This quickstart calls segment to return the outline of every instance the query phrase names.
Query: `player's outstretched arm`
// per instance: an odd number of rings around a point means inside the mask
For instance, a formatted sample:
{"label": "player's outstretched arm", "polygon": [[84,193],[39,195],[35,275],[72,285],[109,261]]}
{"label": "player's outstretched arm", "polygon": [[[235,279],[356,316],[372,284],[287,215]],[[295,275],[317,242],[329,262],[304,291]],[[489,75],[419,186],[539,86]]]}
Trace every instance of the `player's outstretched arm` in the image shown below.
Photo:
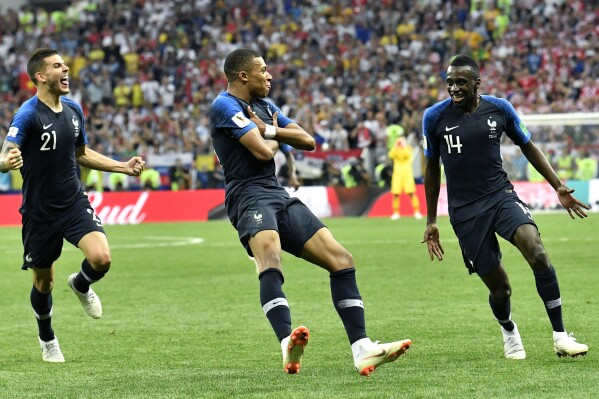
{"label": "player's outstretched arm", "polygon": [[573,220],[576,216],[583,218],[587,217],[585,210],[591,209],[588,205],[581,202],[571,194],[575,191],[567,187],[561,181],[540,149],[531,141],[526,144],[521,146],[522,152],[533,166],[547,181],[556,191],[559,200],[562,205],[568,212]]}
{"label": "player's outstretched arm", "polygon": [[19,145],[13,142],[5,141],[0,152],[0,172],[5,173],[11,170],[15,170],[20,169],[23,165],[23,161],[22,156]]}
{"label": "player's outstretched arm", "polygon": [[77,148],[76,155],[78,164],[84,167],[101,171],[124,173],[131,176],[139,176],[144,168],[145,162],[140,156],[132,157],[129,161],[125,162],[116,161],[93,150],[92,150],[85,145]]}

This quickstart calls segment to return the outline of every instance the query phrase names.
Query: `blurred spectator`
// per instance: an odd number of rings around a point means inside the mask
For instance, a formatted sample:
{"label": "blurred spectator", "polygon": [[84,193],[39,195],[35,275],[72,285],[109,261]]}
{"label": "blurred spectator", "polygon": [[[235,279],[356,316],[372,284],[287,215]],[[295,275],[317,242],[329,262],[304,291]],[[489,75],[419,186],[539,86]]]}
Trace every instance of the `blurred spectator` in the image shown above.
{"label": "blurred spectator", "polygon": [[322,164],[321,171],[321,179],[320,184],[327,186],[338,186],[343,185],[343,179],[341,175],[341,171],[335,167],[333,163],[332,163],[326,158]]}
{"label": "blurred spectator", "polygon": [[215,164],[214,170],[209,174],[209,176],[207,184],[207,188],[225,188],[225,181],[224,172],[219,162]]}
{"label": "blurred spectator", "polygon": [[129,187],[128,180],[128,176],[120,173],[109,173],[109,181],[108,186],[110,190],[115,192],[126,191]]}
{"label": "blurred spectator", "polygon": [[391,182],[393,171],[393,164],[389,158],[385,157],[375,168],[375,181],[378,187],[384,188],[388,188],[391,186]]}
{"label": "blurred spectator", "polygon": [[512,178],[517,181],[527,181],[527,169],[528,161],[521,151],[519,147],[517,147],[514,155],[512,159],[515,169],[515,176]]}
{"label": "blurred spectator", "polygon": [[562,180],[574,178],[575,161],[574,156],[570,150],[570,145],[562,151],[562,152],[556,159],[557,168],[556,171],[557,174]]}
{"label": "blurred spectator", "polygon": [[361,158],[351,157],[345,165],[341,169],[341,174],[344,184],[345,188],[350,188],[359,186],[370,185],[370,178],[364,166]]}
{"label": "blurred spectator", "polygon": [[340,122],[335,123],[333,128],[330,132],[329,142],[331,150],[349,150],[348,131],[344,128]]}
{"label": "blurred spectator", "polygon": [[405,130],[401,125],[397,124],[392,124],[387,126],[386,130],[387,138],[387,151],[390,151],[395,145],[397,141],[397,140],[400,136],[404,136],[405,132]]}
{"label": "blurred spectator", "polygon": [[208,188],[210,179],[211,172],[206,165],[201,165],[196,174],[196,184],[197,188]]}
{"label": "blurred spectator", "polygon": [[169,174],[171,189],[173,191],[183,190],[187,190],[191,188],[191,178],[189,170],[183,164],[180,158],[177,158],[174,165],[169,168]]}
{"label": "blurred spectator", "polygon": [[104,192],[103,179],[103,172],[93,169],[89,169],[85,181],[85,187],[86,191],[99,192]]}
{"label": "blurred spectator", "polygon": [[[164,0],[158,1],[118,0],[73,1],[67,7],[51,14],[39,7],[8,8],[0,17],[0,94],[4,117],[32,92],[27,74],[17,66],[34,48],[52,46],[60,48],[69,66],[73,95],[81,95],[85,114],[104,121],[88,128],[89,139],[104,143],[105,148],[118,155],[126,151],[158,153],[189,151],[196,155],[212,153],[206,117],[211,101],[227,86],[221,66],[225,56],[233,47],[252,46],[265,55],[276,84],[270,95],[278,101],[289,116],[312,128],[329,146],[345,148],[344,139],[334,141],[327,135],[339,125],[348,132],[348,147],[362,149],[366,169],[374,176],[375,161],[386,151],[386,126],[401,125],[407,132],[419,132],[423,109],[445,96],[445,65],[451,56],[463,52],[476,58],[487,77],[482,92],[510,99],[519,113],[599,112],[599,14],[594,0],[544,2],[540,1],[401,1],[360,2],[340,0],[326,6],[305,0],[292,1],[294,7],[260,7],[265,2]],[[536,143],[565,142],[568,136],[576,136],[576,146],[590,144],[595,152],[599,143],[599,129],[595,126],[582,133],[566,128],[546,129],[532,134]],[[228,12],[231,7],[245,10],[239,14]],[[114,137],[104,127],[120,130]],[[6,125],[11,117],[0,119],[0,124]],[[104,111],[95,114],[101,102]]]}
{"label": "blurred spectator", "polygon": [[0,194],[6,193],[10,191],[11,189],[11,172],[6,172],[8,173],[0,173]]}
{"label": "blurred spectator", "polygon": [[581,152],[580,158],[577,159],[576,162],[577,169],[575,174],[575,178],[579,180],[589,180],[593,179],[597,177],[598,167],[598,161],[591,156],[589,151],[586,149]]}
{"label": "blurred spectator", "polygon": [[155,169],[146,163],[145,167],[139,178],[141,187],[144,190],[159,190],[161,187],[161,180],[160,173]]}

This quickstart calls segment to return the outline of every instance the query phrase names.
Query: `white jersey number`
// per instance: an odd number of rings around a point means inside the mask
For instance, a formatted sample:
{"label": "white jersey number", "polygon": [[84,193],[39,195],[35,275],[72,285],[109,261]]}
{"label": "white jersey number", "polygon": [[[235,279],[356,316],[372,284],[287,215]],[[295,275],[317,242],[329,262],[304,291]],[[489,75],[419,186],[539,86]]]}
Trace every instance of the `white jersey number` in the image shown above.
{"label": "white jersey number", "polygon": [[519,202],[516,202],[520,207],[524,213],[525,214],[527,215],[530,220],[534,220],[530,211],[528,208]]}
{"label": "white jersey number", "polygon": [[462,145],[460,141],[460,137],[456,135],[455,138],[455,142],[454,140],[454,136],[450,134],[451,135],[444,135],[448,149],[448,153],[452,154],[451,153],[453,148],[457,150],[457,153],[461,153],[461,149]]}
{"label": "white jersey number", "polygon": [[55,150],[56,148],[56,133],[57,132],[53,131],[51,133],[47,132],[44,132],[41,136],[43,143],[40,149],[40,151],[44,151]]}

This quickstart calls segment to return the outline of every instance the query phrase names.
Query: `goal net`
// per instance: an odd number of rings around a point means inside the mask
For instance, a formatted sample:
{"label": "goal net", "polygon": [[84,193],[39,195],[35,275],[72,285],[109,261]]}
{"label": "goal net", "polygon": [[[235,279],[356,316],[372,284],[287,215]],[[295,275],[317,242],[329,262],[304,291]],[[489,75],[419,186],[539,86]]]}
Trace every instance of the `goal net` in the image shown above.
{"label": "goal net", "polygon": [[[563,157],[570,157],[573,163],[569,171],[560,171],[560,177],[567,179],[576,179],[576,161],[584,157],[590,157],[599,158],[599,113],[593,113],[538,114],[521,115],[521,119],[532,135],[532,139],[548,158],[554,167],[559,169],[558,160]],[[533,180],[538,176],[530,176],[528,168],[523,170],[524,161],[520,157],[519,147],[510,145],[511,141],[504,136],[505,143],[502,147],[502,154],[504,158],[504,167],[512,180]],[[592,178],[598,178],[596,170]]]}

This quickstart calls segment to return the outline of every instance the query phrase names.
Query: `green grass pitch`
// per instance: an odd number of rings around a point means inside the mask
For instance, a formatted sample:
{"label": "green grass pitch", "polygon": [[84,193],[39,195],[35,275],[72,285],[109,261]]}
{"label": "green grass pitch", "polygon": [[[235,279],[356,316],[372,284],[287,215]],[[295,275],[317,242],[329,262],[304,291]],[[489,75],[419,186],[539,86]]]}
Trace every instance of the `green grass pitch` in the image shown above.
{"label": "green grass pitch", "polygon": [[36,324],[29,302],[32,273],[19,270],[22,253],[19,228],[0,228],[0,398],[341,398],[596,398],[599,378],[599,349],[597,237],[599,213],[584,220],[570,220],[567,214],[535,214],[547,250],[557,270],[560,281],[566,327],[591,348],[587,357],[560,359],[553,353],[550,327],[528,266],[512,246],[502,241],[503,258],[513,285],[512,314],[519,327],[529,357],[523,361],[504,360],[500,330],[488,307],[486,289],[476,276],[469,276],[463,266],[456,238],[446,218],[439,219],[446,260],[430,262],[422,238],[425,223],[407,217],[399,220],[355,218],[325,220],[336,238],[352,252],[357,266],[358,282],[365,304],[369,337],[383,341],[411,338],[414,346],[394,363],[379,368],[370,379],[355,373],[348,341],[330,299],[328,273],[290,255],[284,253],[285,291],[290,303],[294,326],[305,324],[311,332],[300,375],[284,375],[279,345],[260,307],[257,276],[228,221],[106,227],[113,254],[112,270],[95,288],[103,302],[104,316],[98,320],[88,318],[66,284],[67,275],[79,270],[82,255],[67,243],[56,266],[53,325],[66,359],[64,364],[42,363],[36,336]]}

